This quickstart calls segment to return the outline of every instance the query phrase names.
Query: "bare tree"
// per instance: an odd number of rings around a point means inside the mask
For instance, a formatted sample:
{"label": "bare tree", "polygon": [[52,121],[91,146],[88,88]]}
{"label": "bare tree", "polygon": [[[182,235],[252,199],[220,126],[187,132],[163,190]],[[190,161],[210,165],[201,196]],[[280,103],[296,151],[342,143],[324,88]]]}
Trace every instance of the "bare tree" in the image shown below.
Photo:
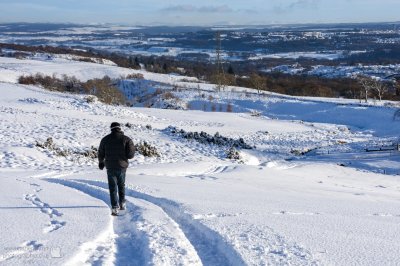
{"label": "bare tree", "polygon": [[363,89],[365,98],[365,102],[368,102],[368,96],[371,91],[375,91],[379,99],[379,101],[381,101],[384,94],[388,91],[388,87],[385,83],[378,79],[364,76],[358,76],[358,80]]}
{"label": "bare tree", "polygon": [[218,31],[215,36],[216,36],[216,40],[217,44],[216,49],[216,72],[215,77],[217,85],[217,87],[216,85],[217,91],[221,91],[222,88],[223,90],[226,84],[225,73],[223,67],[221,56],[222,51],[221,44],[221,33]]}
{"label": "bare tree", "polygon": [[388,92],[388,85],[383,82],[379,80],[375,79],[373,79],[372,83],[372,87],[374,91],[378,94],[379,100],[380,101],[382,101],[382,98],[384,94]]}
{"label": "bare tree", "polygon": [[362,90],[360,90],[360,102],[363,96],[365,97],[365,101],[367,104],[368,100],[368,97],[370,92],[373,88],[372,79],[368,77],[364,76],[358,76],[357,79],[360,84],[362,88]]}
{"label": "bare tree", "polygon": [[250,76],[250,81],[254,89],[257,89],[258,94],[261,92],[259,91],[265,88],[266,81],[266,78],[257,74],[258,73],[252,73]]}

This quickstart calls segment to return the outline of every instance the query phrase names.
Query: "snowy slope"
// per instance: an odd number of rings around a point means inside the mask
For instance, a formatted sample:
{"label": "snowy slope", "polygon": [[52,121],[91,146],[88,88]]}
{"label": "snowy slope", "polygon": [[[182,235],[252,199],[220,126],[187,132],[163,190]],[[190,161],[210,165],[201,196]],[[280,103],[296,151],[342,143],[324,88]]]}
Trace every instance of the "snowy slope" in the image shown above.
{"label": "snowy slope", "polygon": [[[86,103],[83,96],[49,92],[37,87],[14,84],[20,73],[73,74],[84,80],[107,75],[115,77],[132,73],[132,69],[55,59],[50,62],[35,60],[20,60],[0,58],[0,178],[1,218],[0,261],[6,265],[146,265],[394,265],[399,264],[400,210],[400,182],[398,178],[400,159],[398,152],[365,153],[365,147],[387,144],[396,139],[399,126],[392,118],[393,109],[385,107],[359,106],[337,100],[339,104],[325,99],[307,99],[278,96],[265,99],[258,95],[245,96],[246,89],[220,93],[218,99],[222,104],[233,103],[236,109],[232,112],[212,112],[156,109],[108,106],[100,103]],[[161,157],[149,158],[138,155],[132,160],[127,176],[128,209],[121,217],[110,217],[106,172],[98,170],[96,161],[82,156],[58,156],[53,152],[36,147],[36,141],[43,142],[51,136],[57,147],[79,152],[98,145],[113,120],[133,125],[122,129],[136,142],[147,141],[158,148]],[[179,137],[165,129],[170,126],[190,131],[204,131],[212,135],[216,133],[235,139],[241,137],[255,149],[241,151],[244,164],[224,158],[228,147],[204,144]],[[144,73],[146,79],[172,85],[183,77]],[[181,90],[180,95],[185,101],[194,102],[199,93]],[[311,150],[317,151],[304,156],[297,156],[292,152]],[[250,109],[259,110],[264,114],[256,118],[249,113]],[[204,94],[211,89],[211,85],[199,84]]]}

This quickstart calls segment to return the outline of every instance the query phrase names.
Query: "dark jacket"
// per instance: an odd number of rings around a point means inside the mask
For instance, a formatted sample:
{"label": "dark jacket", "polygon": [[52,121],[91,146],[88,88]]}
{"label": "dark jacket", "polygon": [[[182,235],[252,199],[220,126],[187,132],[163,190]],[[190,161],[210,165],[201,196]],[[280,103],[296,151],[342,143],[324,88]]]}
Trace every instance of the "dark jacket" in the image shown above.
{"label": "dark jacket", "polygon": [[110,134],[106,136],[101,140],[98,152],[98,157],[99,163],[105,163],[106,169],[126,169],[129,165],[128,159],[133,159],[135,151],[135,147],[132,141],[129,137],[125,136],[121,130],[113,130]]}

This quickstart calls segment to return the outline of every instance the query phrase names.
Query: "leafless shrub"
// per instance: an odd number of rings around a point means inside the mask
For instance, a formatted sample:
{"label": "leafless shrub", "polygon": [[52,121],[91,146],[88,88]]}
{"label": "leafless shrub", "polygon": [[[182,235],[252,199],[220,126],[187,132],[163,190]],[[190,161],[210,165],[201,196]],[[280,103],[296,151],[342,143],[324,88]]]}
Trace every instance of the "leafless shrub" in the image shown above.
{"label": "leafless shrub", "polygon": [[173,99],[177,99],[179,98],[172,93],[168,91],[166,92],[162,95],[162,98],[165,100]]}
{"label": "leafless shrub", "polygon": [[[87,81],[83,83],[74,77],[63,75],[61,79],[56,77],[55,75],[51,76],[40,74],[25,76],[21,76],[18,80],[20,84],[36,85],[40,85],[47,89],[52,91],[56,91],[76,93],[83,93],[92,95],[97,97],[98,100],[107,104],[126,104],[126,100],[124,95],[122,93],[117,87],[113,85],[113,81],[107,76],[100,79],[92,79]],[[85,99],[89,102],[89,101],[94,100],[94,98],[89,98]]]}
{"label": "leafless shrub", "polygon": [[131,73],[133,74],[128,74],[126,77],[126,79],[144,79],[144,78],[143,74],[139,73]]}
{"label": "leafless shrub", "polygon": [[97,97],[93,95],[89,95],[84,98],[86,102],[90,104],[90,103],[94,103],[98,101]]}
{"label": "leafless shrub", "polygon": [[250,79],[252,87],[257,90],[257,91],[259,94],[261,90],[265,89],[266,79],[265,77],[261,76],[256,73],[252,73],[250,76]]}
{"label": "leafless shrub", "polygon": [[152,146],[145,141],[143,142],[141,142],[135,145],[136,151],[137,151],[141,154],[146,157],[160,157],[160,155],[157,150],[154,146]]}
{"label": "leafless shrub", "polygon": [[90,149],[85,150],[81,152],[77,152],[76,154],[92,159],[97,159],[98,155],[98,151],[97,148],[96,148],[92,146]]}
{"label": "leafless shrub", "polygon": [[158,88],[154,91],[153,96],[155,96],[159,95],[163,93],[162,89]]}
{"label": "leafless shrub", "polygon": [[71,154],[70,151],[63,149],[60,148],[56,146],[52,138],[50,136],[44,143],[36,142],[35,146],[52,152],[56,155],[59,156],[66,157],[70,155]]}
{"label": "leafless shrub", "polygon": [[305,148],[300,150],[298,149],[294,149],[289,152],[296,156],[303,156],[309,154],[309,153],[317,150],[319,148]]}
{"label": "leafless shrub", "polygon": [[226,158],[228,159],[240,161],[242,160],[242,158],[239,152],[235,147],[231,147],[226,153]]}
{"label": "leafless shrub", "polygon": [[46,141],[42,143],[37,141],[35,145],[35,146],[44,150],[47,150],[53,153],[57,156],[64,157],[73,157],[70,159],[76,159],[80,157],[84,157],[92,159],[96,159],[98,154],[98,152],[97,148],[93,147],[93,146],[88,149],[75,151],[68,149],[64,149],[59,147],[54,144],[53,138],[49,137]]}
{"label": "leafless shrub", "polygon": [[18,82],[19,84],[30,85],[35,85],[36,83],[35,78],[31,75],[27,76],[21,76],[18,78]]}
{"label": "leafless shrub", "polygon": [[38,142],[36,142],[35,146],[38,147],[45,149],[53,150],[55,147],[55,145],[53,140],[50,136],[46,141],[42,143]]}
{"label": "leafless shrub", "polygon": [[98,61],[92,58],[86,57],[80,57],[76,59],[77,61],[84,62],[94,63],[98,63]]}
{"label": "leafless shrub", "polygon": [[119,89],[112,84],[112,80],[107,76],[106,76],[101,79],[92,79],[83,84],[83,87],[85,91],[97,96],[99,100],[107,104],[115,104],[119,105],[127,103],[126,102],[125,96],[123,94]]}
{"label": "leafless shrub", "polygon": [[256,117],[260,117],[261,116],[261,112],[256,110],[252,110],[250,113],[251,116]]}
{"label": "leafless shrub", "polygon": [[197,81],[192,79],[182,78],[184,79],[180,79],[180,82],[195,83],[199,82]]}

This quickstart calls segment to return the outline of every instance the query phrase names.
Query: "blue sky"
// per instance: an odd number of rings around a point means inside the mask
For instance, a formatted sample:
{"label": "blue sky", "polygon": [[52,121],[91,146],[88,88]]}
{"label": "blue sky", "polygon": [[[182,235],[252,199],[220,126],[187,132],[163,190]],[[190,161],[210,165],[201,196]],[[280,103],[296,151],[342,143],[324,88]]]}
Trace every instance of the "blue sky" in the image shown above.
{"label": "blue sky", "polygon": [[157,0],[35,0],[28,1],[24,0],[0,0],[0,7],[1,13],[0,22],[64,22],[87,23],[120,23],[136,25],[213,25],[218,24],[241,25],[246,24],[299,23],[360,22],[395,21],[400,21],[400,0],[240,0],[204,0],[200,1],[186,0],[169,1]]}

